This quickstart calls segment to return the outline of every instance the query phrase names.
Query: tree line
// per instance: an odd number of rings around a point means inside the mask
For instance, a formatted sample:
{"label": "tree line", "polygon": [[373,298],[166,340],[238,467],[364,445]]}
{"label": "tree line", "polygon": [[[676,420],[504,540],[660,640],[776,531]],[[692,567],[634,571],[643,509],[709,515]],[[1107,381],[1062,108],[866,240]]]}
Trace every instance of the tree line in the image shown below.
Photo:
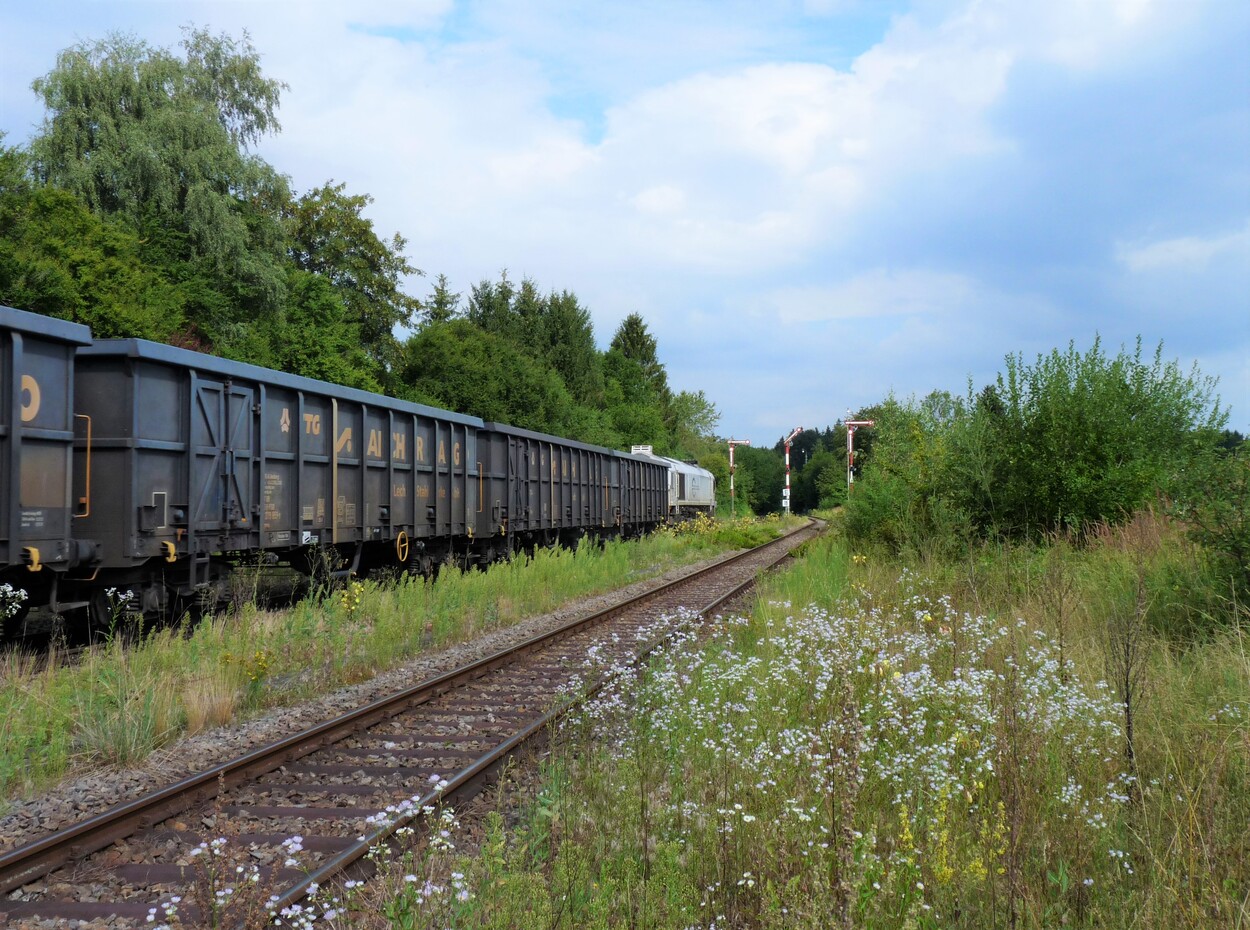
{"label": "tree line", "polygon": [[258,141],[281,130],[277,112],[286,84],[265,74],[251,41],[188,26],[177,49],[158,48],[134,36],[117,34],[62,50],[51,70],[32,84],[47,116],[27,146],[8,146],[0,135],[0,303],[90,325],[98,338],[141,337],[616,448],[647,442],[659,452],[692,459],[708,454],[719,414],[701,391],[672,391],[653,336],[640,314],[627,315],[604,351],[598,350],[589,311],[570,290],[542,293],[531,280],[483,280],[466,295],[454,294],[441,274],[424,300],[406,289],[422,273],[407,255],[403,235],[381,236],[365,214],[373,198],[333,179],[303,193],[254,151]]}
{"label": "tree line", "polygon": [[[644,443],[712,470],[724,508],[729,505],[729,463],[715,405],[700,391],[672,391],[653,336],[639,314],[627,315],[604,350],[598,349],[589,311],[571,290],[542,292],[534,282],[501,274],[457,295],[440,274],[424,299],[407,292],[419,276],[402,235],[381,236],[365,214],[373,198],[333,179],[302,193],[253,151],[260,140],[281,130],[277,113],[285,84],[266,75],[250,40],[188,27],[177,51],[154,47],[133,36],[114,35],[68,48],[32,87],[47,109],[43,124],[25,147],[0,144],[0,303],[90,325],[96,336],[147,338],[615,448]],[[937,390],[919,402],[889,397],[856,415],[878,424],[855,435],[860,474],[846,514],[851,533],[899,549],[1031,536],[1117,519],[1159,495],[1191,503],[1187,516],[1228,552],[1229,565],[1248,566],[1244,453],[1228,454],[1241,438],[1228,432],[1210,381],[1137,347],[1109,357],[1097,342],[1088,352],[1055,350],[1031,363],[1011,355],[995,383],[960,396]],[[838,506],[847,499],[845,425],[801,432],[791,447],[793,510]],[[780,510],[785,473],[780,440],[773,448],[737,448],[736,503],[740,513]]]}

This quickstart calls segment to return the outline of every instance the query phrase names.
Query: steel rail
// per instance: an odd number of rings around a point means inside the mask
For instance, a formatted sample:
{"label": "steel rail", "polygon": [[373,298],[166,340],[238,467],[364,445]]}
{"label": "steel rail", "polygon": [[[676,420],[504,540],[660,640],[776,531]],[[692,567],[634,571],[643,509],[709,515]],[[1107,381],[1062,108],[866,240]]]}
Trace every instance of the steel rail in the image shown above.
{"label": "steel rail", "polygon": [[64,829],[0,855],[0,894],[6,894],[55,870],[216,797],[221,790],[237,787],[376,723],[436,697],[538,649],[572,635],[583,628],[653,600],[678,587],[775,546],[812,527],[811,522],[759,547],[727,556],[681,578],[660,585],[616,605],[587,614],[546,633],[539,634],[490,655],[252,751],[129,802],[125,802]]}
{"label": "steel rail", "polygon": [[[589,684],[581,694],[561,703],[445,781],[443,785],[413,799],[408,810],[376,828],[305,876],[272,901],[271,912],[276,914],[307,897],[311,889],[328,883],[403,828],[419,829],[428,808],[460,798],[533,738],[582,704],[605,686],[609,676],[601,675]],[[704,618],[753,587],[757,580],[751,577],[696,611],[696,617]],[[798,534],[816,526],[818,521],[810,521],[807,525],[757,547],[711,565],[707,569],[714,569],[781,544]],[[691,624],[687,621],[676,625],[643,648],[630,663],[636,665]],[[672,585],[687,582],[704,572],[699,571],[655,590],[667,590]],[[764,568],[773,568],[791,554],[789,550]],[[616,607],[622,608],[649,599],[644,594],[636,601],[628,601]],[[615,612],[616,608],[590,615],[596,617]]]}

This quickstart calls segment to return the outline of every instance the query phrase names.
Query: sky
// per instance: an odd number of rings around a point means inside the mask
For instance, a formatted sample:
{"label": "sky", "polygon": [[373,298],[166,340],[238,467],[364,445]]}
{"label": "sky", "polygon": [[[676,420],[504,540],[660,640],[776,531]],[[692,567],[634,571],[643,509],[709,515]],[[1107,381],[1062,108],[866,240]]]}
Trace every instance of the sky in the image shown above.
{"label": "sky", "polygon": [[1096,336],[1110,353],[1136,342],[1218,379],[1230,427],[1250,434],[1250,4],[1243,0],[810,0],[573,2],[501,0],[326,3],[318,0],[146,0],[28,3],[4,0],[0,15],[0,127],[9,145],[27,141],[45,115],[29,84],[54,66],[58,50],[120,30],[172,49],[189,23],[253,40],[267,75],[285,81],[278,133],[257,148],[301,193],[331,179],[375,198],[367,213],[383,237],[400,232],[424,277],[408,281],[410,294],[426,297],[439,273],[464,296],[482,279],[532,279],[541,290],[573,291],[590,311],[601,348],[628,313],[640,312],[654,336],[674,390],[703,391],[721,413],[717,433],[769,446],[794,427],[821,428],[892,393],[903,398],[990,384],[1010,352],[1030,360],[1057,347],[1089,348]]}

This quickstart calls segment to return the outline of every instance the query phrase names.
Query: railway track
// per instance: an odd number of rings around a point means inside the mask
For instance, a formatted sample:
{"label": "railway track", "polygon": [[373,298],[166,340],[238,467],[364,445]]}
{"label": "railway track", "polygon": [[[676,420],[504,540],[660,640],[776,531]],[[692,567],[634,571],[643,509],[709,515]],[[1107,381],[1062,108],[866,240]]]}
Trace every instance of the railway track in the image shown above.
{"label": "railway track", "polygon": [[[506,759],[572,706],[567,691],[586,674],[588,649],[604,662],[631,661],[670,634],[677,621],[664,621],[685,607],[707,615],[751,586],[759,572],[783,560],[794,547],[820,530],[813,523],[765,545],[715,563],[701,571],[350,712],[0,855],[0,921],[16,926],[73,920],[147,921],[151,910],[175,896],[188,898],[217,842],[247,851],[248,867],[273,895],[274,910],[299,902],[311,888],[365,867],[369,849],[400,831],[422,828],[421,808],[432,803],[457,804],[479,792]],[[291,837],[301,837],[300,868],[287,867]],[[182,906],[182,919],[199,919],[193,907]]]}

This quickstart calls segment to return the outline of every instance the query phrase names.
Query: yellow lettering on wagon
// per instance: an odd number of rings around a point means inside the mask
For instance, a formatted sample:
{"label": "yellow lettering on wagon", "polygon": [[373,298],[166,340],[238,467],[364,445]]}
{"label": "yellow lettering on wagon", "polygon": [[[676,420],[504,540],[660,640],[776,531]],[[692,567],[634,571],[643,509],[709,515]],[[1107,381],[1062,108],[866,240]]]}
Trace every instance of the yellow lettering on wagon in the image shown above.
{"label": "yellow lettering on wagon", "polygon": [[352,427],[346,427],[340,434],[336,442],[335,451],[337,453],[345,451],[349,453],[352,452]]}
{"label": "yellow lettering on wagon", "polygon": [[425,462],[426,458],[423,437],[418,436],[415,443],[417,460],[420,462]]}
{"label": "yellow lettering on wagon", "polygon": [[382,430],[371,429],[369,432],[369,437],[367,455],[378,458],[382,457]]}
{"label": "yellow lettering on wagon", "polygon": [[305,434],[320,435],[321,429],[321,418],[319,414],[305,413],[303,417],[305,426]]}
{"label": "yellow lettering on wagon", "polygon": [[446,450],[445,445],[445,440],[440,440],[438,448],[438,464],[443,465],[447,464]]}
{"label": "yellow lettering on wagon", "polygon": [[399,461],[406,461],[406,437],[403,432],[393,432],[392,441],[392,458]]}

